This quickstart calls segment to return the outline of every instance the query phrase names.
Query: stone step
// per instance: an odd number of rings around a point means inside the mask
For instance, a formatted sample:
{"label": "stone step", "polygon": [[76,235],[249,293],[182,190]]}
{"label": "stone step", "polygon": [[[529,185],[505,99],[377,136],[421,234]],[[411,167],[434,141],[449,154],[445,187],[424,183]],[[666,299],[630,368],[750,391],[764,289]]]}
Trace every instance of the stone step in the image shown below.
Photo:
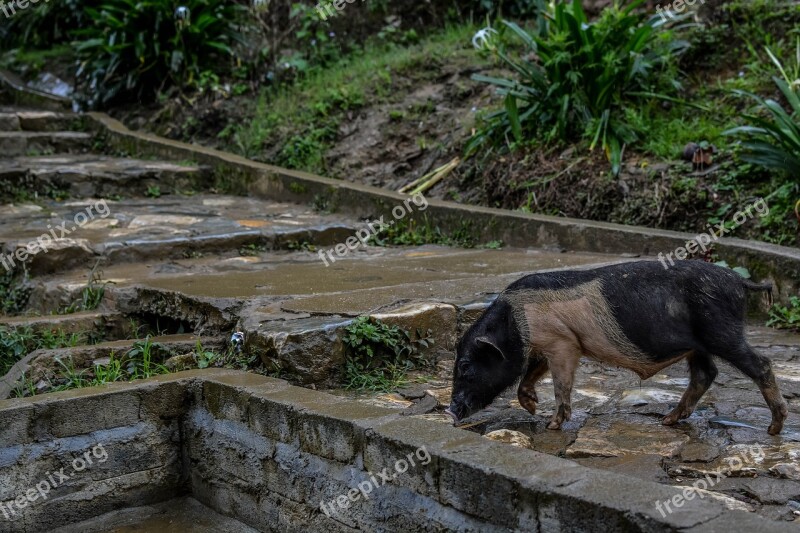
{"label": "stone step", "polygon": [[63,113],[47,111],[25,111],[21,110],[5,109],[0,112],[0,131],[12,131],[49,132],[84,130],[86,126],[86,121],[81,115],[73,113]]}
{"label": "stone step", "polygon": [[91,147],[93,135],[85,132],[62,131],[54,132],[6,131],[0,131],[0,153],[5,157],[60,153],[79,153],[88,151]]}
{"label": "stone step", "polygon": [[181,191],[200,190],[209,188],[211,184],[211,174],[209,168],[188,164],[180,164],[162,161],[142,160],[91,155],[59,155],[57,156],[19,157],[4,161],[0,173],[0,190],[17,191],[24,190],[32,193],[43,191],[60,191],[72,198],[105,198],[118,196],[143,197],[150,191],[157,190],[159,194],[169,194]]}
{"label": "stone step", "polygon": [[[104,265],[145,261],[164,261],[197,257],[208,254],[231,256],[254,256],[267,251],[331,246],[344,241],[356,231],[358,223],[336,215],[317,214],[309,207],[263,201],[249,198],[208,195],[183,196],[174,195],[155,199],[101,200],[60,202],[46,202],[44,207],[22,205],[3,208],[6,214],[0,222],[0,263],[10,269],[19,270],[21,261],[27,262],[26,269],[35,276],[52,275],[72,269],[89,269],[96,259],[102,259]],[[41,238],[47,252],[35,248],[33,256],[27,252],[31,243],[36,244]],[[47,238],[51,229],[57,234],[55,239]]]}
{"label": "stone step", "polygon": [[125,319],[119,314],[102,311],[85,311],[70,314],[56,315],[10,317],[0,317],[0,328],[15,329],[28,329],[35,333],[60,331],[66,334],[95,332],[103,338],[122,338],[129,333]]}
{"label": "stone step", "polygon": [[[132,339],[107,342],[70,348],[36,350],[28,354],[16,363],[0,380],[0,400],[13,396],[15,390],[23,380],[36,386],[37,392],[49,392],[58,383],[65,371],[60,361],[76,372],[89,375],[96,365],[107,364],[112,353],[117,360],[127,357],[125,355],[139,343],[145,339]],[[200,337],[188,334],[155,337],[150,339],[153,365],[163,364],[170,358],[176,356],[187,356],[195,351],[198,341],[205,350],[212,350],[220,355],[227,348],[229,339],[221,337]],[[177,359],[187,366],[191,365],[191,357]]]}

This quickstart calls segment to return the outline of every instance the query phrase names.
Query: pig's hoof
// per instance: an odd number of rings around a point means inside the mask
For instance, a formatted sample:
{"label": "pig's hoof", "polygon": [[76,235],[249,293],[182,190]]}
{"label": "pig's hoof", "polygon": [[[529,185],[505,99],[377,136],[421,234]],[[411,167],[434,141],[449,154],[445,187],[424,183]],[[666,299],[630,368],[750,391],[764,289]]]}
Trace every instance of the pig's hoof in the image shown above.
{"label": "pig's hoof", "polygon": [[669,426],[677,424],[680,420],[685,419],[691,416],[692,412],[688,410],[684,410],[677,408],[663,418],[662,423],[664,425]]}
{"label": "pig's hoof", "polygon": [[768,433],[771,435],[776,435],[780,434],[783,428],[784,422],[788,415],[788,409],[786,405],[782,405],[779,411],[778,416],[773,416],[773,420],[768,429]]}
{"label": "pig's hoof", "polygon": [[538,399],[535,393],[531,394],[525,391],[518,391],[518,399],[521,406],[525,409],[531,414],[536,414],[536,406]]}
{"label": "pig's hoof", "polygon": [[553,420],[548,424],[547,429],[552,430],[560,430],[561,426],[561,423],[554,420]]}

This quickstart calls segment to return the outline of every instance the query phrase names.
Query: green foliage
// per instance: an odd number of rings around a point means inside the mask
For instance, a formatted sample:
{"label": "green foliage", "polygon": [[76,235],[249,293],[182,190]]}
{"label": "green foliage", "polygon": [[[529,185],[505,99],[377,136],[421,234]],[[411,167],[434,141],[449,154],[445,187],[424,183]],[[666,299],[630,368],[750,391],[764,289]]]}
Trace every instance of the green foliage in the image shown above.
{"label": "green foliage", "polygon": [[93,107],[106,105],[123,96],[149,100],[168,84],[180,86],[193,83],[200,73],[213,67],[217,71],[227,63],[222,58],[234,56],[234,45],[242,40],[237,26],[245,9],[241,4],[219,0],[185,0],[179,8],[175,0],[106,0],[100,7],[84,7],[88,22],[80,29],[74,32],[80,40],[75,47],[81,63],[76,76],[90,98],[88,104]]}
{"label": "green foliage", "polygon": [[[487,142],[516,144],[531,139],[543,141],[573,141],[584,136],[590,141],[590,150],[601,145],[610,161],[613,174],[619,173],[625,145],[638,139],[637,133],[626,119],[625,107],[653,97],[669,98],[653,91],[673,91],[679,87],[674,78],[674,59],[688,44],[674,39],[671,31],[662,29],[663,22],[660,16],[649,17],[645,10],[638,9],[644,0],[635,0],[623,8],[616,4],[603,10],[599,19],[589,22],[579,0],[569,3],[555,2],[548,5],[539,0],[538,33],[530,34],[515,23],[504,21],[503,34],[489,28],[476,35],[473,43],[496,56],[501,65],[513,71],[516,77],[511,79],[474,74],[473,79],[494,85],[505,99],[503,108],[486,116],[484,125],[467,146],[467,153],[472,154]],[[505,33],[509,31],[523,43],[524,50],[515,57],[503,42]]]}
{"label": "green foliage", "polygon": [[212,350],[208,350],[203,347],[201,341],[198,339],[194,353],[198,368],[203,369],[213,366],[217,366],[222,363],[223,357],[222,355],[217,353]]}
{"label": "green foliage", "polygon": [[753,164],[781,171],[796,181],[800,171],[800,39],[798,37],[794,64],[786,68],[768,47],[766,51],[782,76],[773,76],[773,80],[788,105],[788,113],[778,101],[768,98],[763,98],[753,93],[738,90],[734,93],[751,98],[766,117],[748,113],[744,118],[751,124],[727,130],[726,134],[744,136],[742,159]]}
{"label": "green foliage", "polygon": [[800,297],[793,295],[790,299],[789,306],[783,306],[776,304],[769,310],[769,319],[765,325],[780,329],[788,329],[796,331],[800,331]]}
{"label": "green foliage", "polygon": [[[433,225],[426,215],[423,215],[421,223],[414,219],[405,219],[396,221],[392,226],[382,229],[378,234],[371,237],[369,242],[378,246],[397,245],[406,245],[417,246],[427,244],[434,244],[467,248],[473,248],[479,244],[473,225],[469,222],[463,220],[460,225],[452,231],[444,231]],[[492,243],[488,243],[486,247],[491,247]],[[493,246],[499,247],[496,242]]]}
{"label": "green foliage", "polygon": [[77,346],[81,341],[83,336],[77,333],[67,333],[61,329],[36,331],[30,327],[11,328],[0,326],[0,376],[5,375],[15,363],[37,349],[53,349]]}
{"label": "green foliage", "polygon": [[429,330],[424,338],[418,330],[416,340],[412,340],[408,332],[396,326],[390,326],[377,319],[366,316],[360,316],[347,326],[343,341],[347,350],[347,355],[344,372],[345,389],[380,391],[388,392],[395,390],[405,383],[407,371],[418,366],[423,366],[428,363],[419,355],[419,346],[427,347],[433,343]]}
{"label": "green foliage", "polygon": [[27,284],[27,277],[25,273],[16,273],[13,271],[6,271],[0,278],[0,315],[11,315],[20,313],[24,310],[29,300],[32,288]]}
{"label": "green foliage", "polygon": [[96,364],[94,367],[94,376],[90,383],[91,386],[96,386],[104,384],[123,380],[125,376],[122,366],[124,362],[120,359],[116,358],[115,353],[112,351],[109,356],[109,362],[106,364]]}
{"label": "green foliage", "polygon": [[17,46],[47,47],[68,41],[71,31],[83,25],[87,18],[84,10],[87,5],[93,3],[89,0],[62,0],[58,2],[47,1],[29,4],[29,8],[24,10],[18,10],[17,14],[3,21],[0,25],[0,43],[8,47]]}
{"label": "green foliage", "polygon": [[125,354],[125,370],[130,380],[148,378],[156,375],[169,373],[169,370],[162,364],[155,362],[155,359],[165,356],[169,354],[168,350],[159,344],[152,342],[149,334],[145,339],[135,342],[132,348]]}
{"label": "green foliage", "polygon": [[161,197],[162,193],[159,186],[149,186],[145,192],[145,196],[151,198],[157,198]]}

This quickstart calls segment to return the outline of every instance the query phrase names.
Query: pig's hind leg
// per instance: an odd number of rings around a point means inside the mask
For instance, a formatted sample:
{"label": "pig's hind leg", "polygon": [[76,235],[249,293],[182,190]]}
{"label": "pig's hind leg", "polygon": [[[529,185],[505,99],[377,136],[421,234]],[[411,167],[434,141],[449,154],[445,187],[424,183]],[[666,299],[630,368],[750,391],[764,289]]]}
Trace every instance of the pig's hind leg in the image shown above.
{"label": "pig's hind leg", "polygon": [[779,390],[772,368],[771,362],[768,358],[756,353],[743,338],[740,344],[726,354],[719,353],[721,356],[754,381],[759,388],[772,413],[772,420],[767,432],[771,435],[777,435],[782,431],[785,419],[788,415],[788,407]]}
{"label": "pig's hind leg", "polygon": [[693,413],[698,402],[707,391],[718,374],[717,368],[713,361],[712,356],[705,352],[695,351],[687,357],[690,371],[690,382],[677,407],[663,419],[663,425],[674,425],[680,420],[687,418]]}
{"label": "pig's hind leg", "polygon": [[535,414],[538,401],[538,397],[535,390],[535,384],[548,370],[548,362],[545,358],[532,355],[527,372],[520,384],[518,390],[518,399],[522,407],[532,414]]}

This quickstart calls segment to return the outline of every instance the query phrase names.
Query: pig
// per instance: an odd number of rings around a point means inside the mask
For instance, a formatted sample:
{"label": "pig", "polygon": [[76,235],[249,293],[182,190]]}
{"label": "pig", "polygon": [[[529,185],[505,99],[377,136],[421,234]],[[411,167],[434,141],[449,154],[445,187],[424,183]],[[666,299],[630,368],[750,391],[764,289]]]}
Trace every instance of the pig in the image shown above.
{"label": "pig", "polygon": [[772,419],[768,431],[772,436],[780,433],[788,413],[787,405],[779,390],[769,359],[759,354],[747,343],[744,333],[747,291],[765,291],[771,301],[771,285],[751,283],[732,270],[698,260],[686,260],[665,268],[656,261],[631,262],[585,270],[562,271],[527,275],[508,286],[459,340],[453,375],[452,401],[447,411],[456,423],[487,406],[503,391],[518,382],[517,394],[521,406],[533,415],[538,400],[534,385],[549,369],[553,381],[556,406],[547,428],[557,431],[571,415],[570,400],[575,371],[582,355],[610,365],[631,370],[644,380],[684,358],[688,362],[690,382],[678,404],[663,420],[664,425],[673,425],[690,416],[717,375],[714,357],[727,361],[755,382],[770,408]]}

